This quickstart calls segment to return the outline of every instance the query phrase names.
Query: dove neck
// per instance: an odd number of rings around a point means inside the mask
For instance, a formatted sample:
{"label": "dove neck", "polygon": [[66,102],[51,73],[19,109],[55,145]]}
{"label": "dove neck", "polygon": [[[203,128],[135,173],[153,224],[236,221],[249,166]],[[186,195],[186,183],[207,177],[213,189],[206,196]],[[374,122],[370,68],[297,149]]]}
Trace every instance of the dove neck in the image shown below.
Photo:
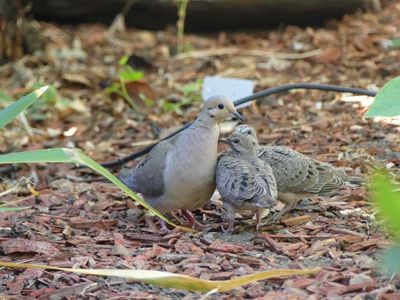
{"label": "dove neck", "polygon": [[213,118],[208,115],[200,115],[193,123],[190,127],[195,128],[213,129],[216,127],[218,122]]}
{"label": "dove neck", "polygon": [[251,148],[253,149],[249,149],[238,151],[234,149],[233,150],[236,154],[237,156],[244,157],[254,158],[257,157],[257,153],[255,148]]}

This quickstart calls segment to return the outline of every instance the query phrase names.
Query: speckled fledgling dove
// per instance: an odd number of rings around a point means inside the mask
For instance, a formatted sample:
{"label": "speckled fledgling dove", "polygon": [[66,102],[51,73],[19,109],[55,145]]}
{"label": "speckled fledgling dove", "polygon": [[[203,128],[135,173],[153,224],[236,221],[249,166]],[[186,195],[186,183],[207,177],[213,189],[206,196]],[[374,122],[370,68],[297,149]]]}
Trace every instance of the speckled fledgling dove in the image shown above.
{"label": "speckled fledgling dove", "polygon": [[257,149],[257,156],[271,166],[277,183],[278,193],[278,200],[284,203],[285,207],[277,214],[273,217],[273,221],[277,220],[284,214],[296,206],[301,199],[311,194],[325,195],[344,187],[349,183],[354,184],[361,184],[363,179],[346,175],[344,171],[340,170],[329,164],[325,163],[304,155],[290,148],[281,146],[259,146],[255,129],[247,125],[240,125],[235,128],[235,133],[240,133],[251,138]]}
{"label": "speckled fledgling dove", "polygon": [[275,179],[271,167],[261,159],[257,158],[255,145],[252,141],[251,137],[241,134],[232,134],[227,141],[232,150],[223,153],[218,159],[216,173],[216,180],[217,188],[223,201],[224,211],[224,219],[228,221],[229,225],[227,231],[233,231],[235,213],[242,211],[249,210],[256,213],[256,231],[260,224],[260,215],[264,210],[277,204],[277,188]]}
{"label": "speckled fledgling dove", "polygon": [[215,171],[217,159],[217,151],[218,139],[220,134],[219,123],[231,116],[243,119],[241,115],[237,112],[231,100],[216,95],[206,101],[202,110],[197,119],[185,130],[157,144],[137,166],[129,171],[127,175],[120,176],[121,180],[131,189],[142,194],[146,201],[161,212],[167,212],[178,209],[193,210],[203,206],[211,197],[215,189]]}

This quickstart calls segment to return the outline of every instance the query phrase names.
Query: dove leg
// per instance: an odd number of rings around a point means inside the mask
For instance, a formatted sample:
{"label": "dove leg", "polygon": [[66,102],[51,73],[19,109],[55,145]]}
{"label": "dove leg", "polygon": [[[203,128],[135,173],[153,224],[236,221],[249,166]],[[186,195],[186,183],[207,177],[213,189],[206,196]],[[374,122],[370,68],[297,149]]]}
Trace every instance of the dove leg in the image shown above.
{"label": "dove leg", "polygon": [[225,230],[223,223],[221,226],[222,231],[225,233],[232,233],[234,230],[234,219],[230,220],[228,220],[228,226]]}
{"label": "dove leg", "polygon": [[165,221],[161,219],[159,219],[160,225],[160,230],[158,227],[154,222],[155,218],[154,216],[148,216],[144,218],[147,225],[153,232],[160,233],[169,233],[171,230],[167,228]]}
{"label": "dove leg", "polygon": [[[183,215],[182,210],[180,209],[176,211],[178,212],[176,213],[173,211],[170,212],[170,213],[180,224],[184,225],[186,220],[187,223],[188,221],[185,217],[184,221],[180,216]],[[180,215],[179,218],[177,214],[178,214]]]}
{"label": "dove leg", "polygon": [[226,229],[225,230],[224,225],[221,225],[222,231],[225,232],[232,233],[234,229],[234,223],[236,211],[233,205],[225,201],[223,205],[224,209],[223,215],[222,217],[225,222],[227,221],[228,223],[228,228]]}
{"label": "dove leg", "polygon": [[260,227],[261,223],[261,217],[262,211],[258,210],[257,209],[256,216],[256,231],[258,231]]}
{"label": "dove leg", "polygon": [[155,218],[152,216],[146,216],[145,219],[145,221],[148,227],[154,232],[158,232],[158,230],[157,226],[154,221]]}
{"label": "dove leg", "polygon": [[189,210],[183,209],[182,212],[182,214],[188,222],[188,224],[191,228],[198,229],[202,229],[200,230],[206,229],[209,227],[205,225],[200,223],[195,219],[193,215]]}
{"label": "dove leg", "polygon": [[296,207],[298,203],[302,198],[306,196],[306,194],[301,193],[297,194],[293,193],[278,193],[278,200],[285,204],[284,208],[273,216],[270,220],[273,223],[277,221],[284,215],[295,207]]}
{"label": "dove leg", "polygon": [[160,233],[170,233],[171,231],[171,230],[167,228],[166,223],[164,220],[160,219]]}
{"label": "dove leg", "polygon": [[277,221],[284,215],[295,207],[296,203],[289,203],[291,204],[286,204],[282,210],[277,213],[272,217],[271,222],[273,223]]}

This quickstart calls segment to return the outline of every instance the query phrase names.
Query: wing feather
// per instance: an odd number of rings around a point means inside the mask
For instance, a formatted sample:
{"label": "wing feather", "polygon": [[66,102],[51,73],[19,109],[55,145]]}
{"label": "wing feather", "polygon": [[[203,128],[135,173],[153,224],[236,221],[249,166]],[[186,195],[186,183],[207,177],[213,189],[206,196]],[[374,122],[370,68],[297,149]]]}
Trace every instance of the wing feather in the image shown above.
{"label": "wing feather", "polygon": [[236,156],[228,152],[220,157],[217,164],[216,179],[217,187],[224,201],[228,201],[238,205],[242,205],[246,202],[254,200],[257,202],[256,205],[262,207],[268,207],[271,201],[276,201],[277,193],[276,182],[271,169],[266,163],[257,158],[247,159]]}

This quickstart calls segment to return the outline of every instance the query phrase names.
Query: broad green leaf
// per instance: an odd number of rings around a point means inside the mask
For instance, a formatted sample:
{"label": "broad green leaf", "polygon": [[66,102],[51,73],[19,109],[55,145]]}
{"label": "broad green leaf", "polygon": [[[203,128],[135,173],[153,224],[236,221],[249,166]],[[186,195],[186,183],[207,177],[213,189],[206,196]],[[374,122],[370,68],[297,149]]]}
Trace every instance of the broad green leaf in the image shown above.
{"label": "broad green leaf", "polygon": [[371,185],[372,199],[374,203],[377,207],[380,213],[380,216],[393,232],[396,235],[400,237],[400,193],[395,191],[395,186],[389,182],[388,178],[385,174],[377,173],[372,179]]}
{"label": "broad green leaf", "polygon": [[385,84],[383,88],[379,90],[376,96],[374,101],[368,110],[366,116],[367,118],[374,117],[389,117],[400,116],[400,77],[391,80],[386,84]]}
{"label": "broad green leaf", "polygon": [[121,57],[118,62],[119,65],[122,66],[126,65],[129,59],[129,56],[127,55],[125,55]]}
{"label": "broad green leaf", "polygon": [[11,212],[24,210],[28,208],[31,208],[29,207],[0,207],[0,213],[5,212]]}
{"label": "broad green leaf", "polygon": [[0,164],[21,163],[75,163],[85,165],[95,171],[102,175],[112,182],[132,198],[167,223],[173,226],[189,232],[195,232],[192,229],[181,226],[175,224],[133,192],[127,187],[116,177],[106,169],[78,150],[75,150],[63,148],[55,148],[51,149],[46,149],[31,151],[11,153],[2,155],[0,155]]}
{"label": "broad green leaf", "polygon": [[128,82],[132,81],[136,81],[142,79],[144,75],[143,72],[134,71],[130,66],[124,66],[124,67],[119,73],[120,80],[126,81]]}
{"label": "broad green leaf", "polygon": [[121,87],[119,83],[113,83],[113,84],[106,88],[105,91],[108,93],[120,93]]}
{"label": "broad green leaf", "polygon": [[21,268],[42,269],[62,271],[85,275],[92,275],[116,277],[129,279],[144,283],[170,288],[174,288],[191,291],[198,291],[207,292],[212,290],[216,290],[220,292],[228,291],[256,281],[268,279],[299,275],[309,275],[318,273],[320,270],[319,268],[309,269],[278,269],[266,271],[222,281],[203,280],[188,276],[166,272],[146,270],[109,269],[93,269],[63,268],[43,265],[27,264],[22,264],[7,262],[0,262],[0,266],[12,268]]}
{"label": "broad green leaf", "polygon": [[[53,86],[48,86],[48,87],[47,91],[43,94],[42,99],[47,103],[56,103],[58,96],[56,88]],[[32,89],[38,89],[45,86],[44,84],[39,83],[35,83],[32,85]]]}
{"label": "broad green leaf", "polygon": [[23,163],[67,163],[74,162],[69,155],[66,154],[66,152],[73,152],[75,150],[60,148],[54,148],[50,149],[44,149],[32,151],[18,152],[11,153],[0,155],[0,164]]}
{"label": "broad green leaf", "polygon": [[380,260],[380,264],[382,269],[390,275],[394,273],[400,273],[400,241],[393,246],[384,252],[383,255]]}
{"label": "broad green leaf", "polygon": [[0,128],[4,127],[14,119],[40,97],[42,96],[44,92],[48,89],[48,86],[43,86],[45,87],[40,88],[25,96],[20,99],[12,104],[8,106],[4,109],[0,111]]}
{"label": "broad green leaf", "polygon": [[179,88],[180,91],[185,95],[194,94],[192,93],[198,92],[200,87],[202,87],[196,82],[192,82],[194,83],[189,83]]}

